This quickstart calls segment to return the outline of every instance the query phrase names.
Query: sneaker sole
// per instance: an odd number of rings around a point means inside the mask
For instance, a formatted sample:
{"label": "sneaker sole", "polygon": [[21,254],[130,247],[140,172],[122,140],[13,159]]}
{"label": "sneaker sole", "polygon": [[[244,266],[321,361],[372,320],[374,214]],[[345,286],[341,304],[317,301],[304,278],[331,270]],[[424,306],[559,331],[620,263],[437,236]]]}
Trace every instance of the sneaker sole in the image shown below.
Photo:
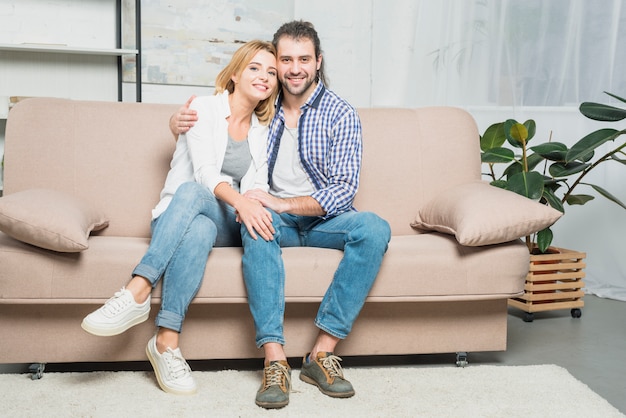
{"label": "sneaker sole", "polygon": [[162,380],[159,370],[157,366],[157,361],[153,357],[148,347],[146,347],[146,354],[155,372],[156,377],[159,385],[162,390],[168,393],[179,395],[193,395],[197,393],[197,388],[192,390],[184,391],[176,389],[166,386]]}
{"label": "sneaker sole", "polygon": [[288,400],[284,402],[278,402],[272,403],[255,401],[256,405],[265,409],[279,409],[284,407],[288,405],[289,401]]}
{"label": "sneaker sole", "polygon": [[124,332],[130,328],[141,323],[145,322],[149,317],[149,311],[133,319],[132,320],[114,328],[101,328],[90,324],[84,320],[81,324],[82,328],[89,333],[98,336],[113,336],[118,335]]}
{"label": "sneaker sole", "polygon": [[324,389],[313,379],[301,373],[300,376],[300,380],[313,385],[317,386],[320,391],[324,394],[330,397],[337,398],[348,398],[354,396],[355,391],[345,392],[331,392]]}

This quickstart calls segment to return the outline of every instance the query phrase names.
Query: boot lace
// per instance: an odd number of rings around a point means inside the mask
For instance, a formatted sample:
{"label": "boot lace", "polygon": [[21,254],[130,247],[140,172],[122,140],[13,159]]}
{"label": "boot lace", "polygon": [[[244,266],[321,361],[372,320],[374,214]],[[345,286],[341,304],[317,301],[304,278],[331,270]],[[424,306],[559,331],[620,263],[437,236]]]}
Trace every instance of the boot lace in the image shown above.
{"label": "boot lace", "polygon": [[331,377],[335,377],[344,378],[343,371],[340,362],[342,359],[335,355],[329,355],[321,359],[322,365],[328,372]]}
{"label": "boot lace", "polygon": [[264,368],[264,383],[265,381],[264,390],[271,386],[277,385],[283,387],[289,387],[291,383],[289,373],[286,367],[278,362],[273,362],[268,366]]}

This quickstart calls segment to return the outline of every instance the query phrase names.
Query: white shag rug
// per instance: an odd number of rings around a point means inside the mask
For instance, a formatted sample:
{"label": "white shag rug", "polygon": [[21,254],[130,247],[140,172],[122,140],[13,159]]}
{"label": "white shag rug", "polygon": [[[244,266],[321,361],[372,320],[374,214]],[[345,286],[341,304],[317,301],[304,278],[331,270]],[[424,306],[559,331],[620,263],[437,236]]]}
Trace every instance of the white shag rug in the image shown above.
{"label": "white shag rug", "polygon": [[464,368],[406,366],[402,367],[346,368],[345,374],[355,387],[356,395],[348,399],[333,399],[324,395],[315,387],[299,380],[299,368],[292,371],[293,386],[288,407],[277,410],[265,410],[256,406],[253,400],[261,378],[261,371],[193,371],[199,387],[198,394],[191,396],[170,395],[160,390],[153,373],[144,371],[47,373],[39,380],[31,380],[29,374],[0,374],[0,415],[10,417],[56,416],[61,417],[251,417],[453,417],[626,417],[615,408],[563,368],[553,365],[521,366],[470,365]]}

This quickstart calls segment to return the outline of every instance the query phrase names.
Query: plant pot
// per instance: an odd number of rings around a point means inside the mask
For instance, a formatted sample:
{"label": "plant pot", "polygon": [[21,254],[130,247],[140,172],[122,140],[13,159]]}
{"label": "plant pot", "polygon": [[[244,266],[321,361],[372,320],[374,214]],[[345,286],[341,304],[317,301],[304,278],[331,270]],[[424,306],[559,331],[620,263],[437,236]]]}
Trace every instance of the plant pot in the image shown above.
{"label": "plant pot", "polygon": [[546,254],[530,254],[529,272],[525,281],[524,294],[519,297],[508,299],[508,305],[522,310],[527,313],[523,319],[527,322],[533,322],[535,312],[565,309],[570,309],[571,317],[578,318],[582,315],[581,309],[584,305],[582,288],[584,284],[582,280],[585,276],[584,269],[585,265],[584,261],[585,253],[551,246]]}

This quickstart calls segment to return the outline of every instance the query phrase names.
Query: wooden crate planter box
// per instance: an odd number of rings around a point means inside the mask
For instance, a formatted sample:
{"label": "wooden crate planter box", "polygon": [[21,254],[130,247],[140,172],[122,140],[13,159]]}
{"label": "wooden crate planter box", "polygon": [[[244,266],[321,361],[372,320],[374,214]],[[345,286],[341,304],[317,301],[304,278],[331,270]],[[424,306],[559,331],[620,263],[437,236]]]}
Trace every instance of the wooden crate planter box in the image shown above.
{"label": "wooden crate planter box", "polygon": [[583,298],[584,293],[582,289],[584,285],[582,280],[585,276],[584,269],[585,265],[584,260],[586,253],[553,247],[554,253],[539,254],[530,256],[529,272],[526,279],[524,294],[516,298],[509,298],[508,305],[525,311],[524,321],[533,322],[535,312],[564,309],[570,309],[572,317],[577,318],[581,316],[581,309],[584,305]]}

